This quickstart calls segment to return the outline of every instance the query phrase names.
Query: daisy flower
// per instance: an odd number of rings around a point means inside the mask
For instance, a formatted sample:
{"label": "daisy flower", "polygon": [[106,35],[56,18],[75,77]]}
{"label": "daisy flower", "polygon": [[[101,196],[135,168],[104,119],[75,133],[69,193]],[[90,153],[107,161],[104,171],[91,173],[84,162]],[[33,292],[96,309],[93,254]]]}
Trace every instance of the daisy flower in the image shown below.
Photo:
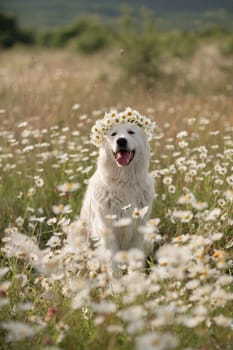
{"label": "daisy flower", "polygon": [[147,212],[149,208],[149,206],[147,206],[145,207],[140,209],[136,208],[134,209],[132,214],[133,218],[139,218],[139,217],[143,218]]}
{"label": "daisy flower", "polygon": [[52,209],[55,215],[66,214],[71,212],[72,210],[71,211],[71,206],[69,205],[65,205],[62,204],[58,205],[54,205],[53,204]]}
{"label": "daisy flower", "polygon": [[6,342],[11,342],[20,341],[28,337],[32,337],[35,333],[35,332],[34,328],[23,322],[15,321],[10,321],[6,322],[2,322],[1,324],[1,327],[8,332],[6,336]]}
{"label": "daisy flower", "polygon": [[71,192],[72,192],[80,188],[80,184],[79,183],[75,183],[67,182],[66,183],[58,185],[57,188],[57,190],[64,193]]}

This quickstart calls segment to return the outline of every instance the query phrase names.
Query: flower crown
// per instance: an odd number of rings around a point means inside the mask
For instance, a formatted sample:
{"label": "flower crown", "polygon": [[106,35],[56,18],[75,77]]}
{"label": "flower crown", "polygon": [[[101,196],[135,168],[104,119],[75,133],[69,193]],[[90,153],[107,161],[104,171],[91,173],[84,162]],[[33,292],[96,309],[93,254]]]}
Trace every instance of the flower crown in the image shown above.
{"label": "flower crown", "polygon": [[96,121],[95,125],[92,127],[90,137],[93,144],[97,147],[101,147],[105,140],[106,133],[115,125],[126,123],[131,123],[138,126],[143,128],[146,134],[151,137],[155,126],[155,122],[153,122],[148,118],[141,114],[137,111],[127,107],[124,111],[119,113],[115,110],[105,113],[104,118]]}

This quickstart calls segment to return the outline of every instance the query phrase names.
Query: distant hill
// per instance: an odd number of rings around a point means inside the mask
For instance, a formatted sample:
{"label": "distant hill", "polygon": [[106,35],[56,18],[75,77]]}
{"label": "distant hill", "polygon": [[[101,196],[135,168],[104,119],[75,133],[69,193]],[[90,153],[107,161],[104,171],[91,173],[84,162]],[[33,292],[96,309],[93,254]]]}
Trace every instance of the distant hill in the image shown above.
{"label": "distant hill", "polygon": [[52,27],[63,26],[81,16],[86,15],[97,15],[112,19],[120,15],[124,6],[129,6],[135,13],[142,8],[148,8],[155,12],[157,16],[157,24],[160,29],[164,30],[174,28],[190,29],[202,26],[207,26],[215,24],[219,24],[228,27],[233,27],[233,0],[197,0],[193,1],[185,0],[124,0],[126,1],[106,0],[0,0],[0,11],[4,13],[11,14],[18,17],[20,25],[27,28]]}

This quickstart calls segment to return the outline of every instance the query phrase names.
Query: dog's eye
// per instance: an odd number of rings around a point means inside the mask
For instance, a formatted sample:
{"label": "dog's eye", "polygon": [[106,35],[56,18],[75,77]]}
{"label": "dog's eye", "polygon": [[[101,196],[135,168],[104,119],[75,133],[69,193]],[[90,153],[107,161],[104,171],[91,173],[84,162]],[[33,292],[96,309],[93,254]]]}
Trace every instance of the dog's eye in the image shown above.
{"label": "dog's eye", "polygon": [[131,130],[130,131],[129,129],[128,134],[132,135],[136,133],[135,132]]}
{"label": "dog's eye", "polygon": [[114,132],[110,135],[112,136],[116,136],[116,134],[118,133]]}

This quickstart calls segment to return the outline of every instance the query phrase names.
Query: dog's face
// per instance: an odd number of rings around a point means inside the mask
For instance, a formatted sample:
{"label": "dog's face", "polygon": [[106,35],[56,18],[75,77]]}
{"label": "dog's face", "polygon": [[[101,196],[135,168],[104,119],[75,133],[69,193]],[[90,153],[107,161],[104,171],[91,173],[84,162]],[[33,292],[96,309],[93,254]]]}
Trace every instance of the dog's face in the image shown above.
{"label": "dog's face", "polygon": [[135,163],[140,163],[147,162],[149,155],[149,146],[146,134],[142,128],[138,126],[131,123],[125,123],[123,124],[115,125],[108,133],[106,136],[106,141],[104,146],[104,150],[108,158],[115,162],[118,167],[126,167]]}

